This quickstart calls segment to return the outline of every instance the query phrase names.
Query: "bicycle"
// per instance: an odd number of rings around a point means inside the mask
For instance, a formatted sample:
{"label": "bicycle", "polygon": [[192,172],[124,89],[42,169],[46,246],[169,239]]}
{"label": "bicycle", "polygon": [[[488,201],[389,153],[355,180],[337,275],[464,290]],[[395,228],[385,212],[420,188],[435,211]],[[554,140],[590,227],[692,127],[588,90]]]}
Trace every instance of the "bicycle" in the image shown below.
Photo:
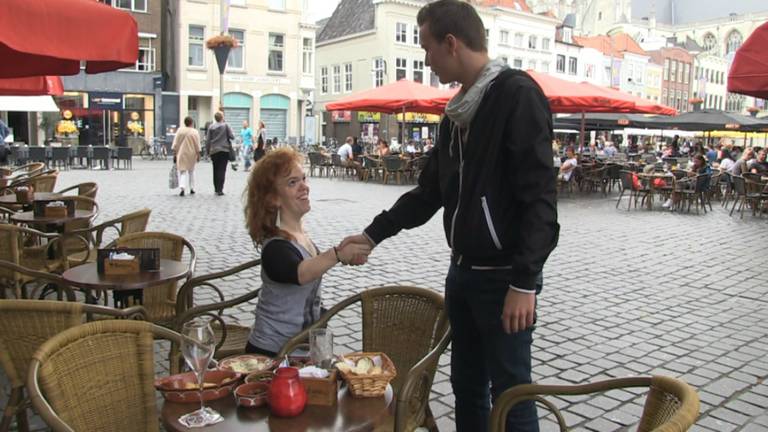
{"label": "bicycle", "polygon": [[151,144],[145,141],[144,145],[140,151],[140,156],[145,160],[163,160],[167,159],[167,150],[165,145],[165,139],[161,138],[153,137]]}

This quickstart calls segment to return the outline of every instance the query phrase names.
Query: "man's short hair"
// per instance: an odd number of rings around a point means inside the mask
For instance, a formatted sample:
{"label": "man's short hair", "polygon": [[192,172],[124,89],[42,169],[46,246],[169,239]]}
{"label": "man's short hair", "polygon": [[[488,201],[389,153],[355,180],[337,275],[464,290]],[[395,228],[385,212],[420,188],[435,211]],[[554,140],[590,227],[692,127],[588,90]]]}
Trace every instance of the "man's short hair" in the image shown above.
{"label": "man's short hair", "polygon": [[190,117],[188,116],[184,118],[184,122],[185,126],[190,127],[191,127],[193,123],[193,119]]}
{"label": "man's short hair", "polygon": [[484,24],[474,7],[467,2],[456,0],[439,0],[428,4],[421,8],[417,15],[417,22],[420,27],[429,23],[429,30],[431,34],[437,41],[442,42],[449,33],[463,42],[471,50],[477,52],[487,52],[487,41]]}
{"label": "man's short hair", "polygon": [[218,111],[214,114],[214,118],[216,122],[221,122],[223,119],[223,113],[219,111]]}

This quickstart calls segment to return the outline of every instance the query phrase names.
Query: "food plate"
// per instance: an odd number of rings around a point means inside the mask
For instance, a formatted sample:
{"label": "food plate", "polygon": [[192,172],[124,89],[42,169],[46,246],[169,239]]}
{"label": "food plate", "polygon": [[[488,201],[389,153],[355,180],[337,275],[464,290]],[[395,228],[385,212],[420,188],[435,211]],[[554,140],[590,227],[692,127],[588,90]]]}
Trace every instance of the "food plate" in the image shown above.
{"label": "food plate", "polygon": [[243,374],[248,374],[268,370],[273,368],[275,364],[274,360],[266,356],[250,354],[245,354],[229,357],[224,359],[219,362],[219,368],[232,371]]}
{"label": "food plate", "polygon": [[[200,393],[198,387],[196,375],[192,372],[184,373],[156,379],[154,383],[156,389],[162,393],[165,399],[172,402],[193,403],[199,403],[200,399]],[[234,387],[240,383],[241,374],[228,370],[210,370],[205,372],[204,381],[203,400],[208,401],[222,398],[232,393]]]}

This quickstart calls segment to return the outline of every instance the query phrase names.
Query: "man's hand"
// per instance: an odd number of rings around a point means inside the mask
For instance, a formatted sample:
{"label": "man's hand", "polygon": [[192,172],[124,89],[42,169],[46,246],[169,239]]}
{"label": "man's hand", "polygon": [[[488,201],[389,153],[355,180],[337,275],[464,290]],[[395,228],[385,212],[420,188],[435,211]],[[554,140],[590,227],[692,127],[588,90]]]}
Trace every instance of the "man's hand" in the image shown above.
{"label": "man's hand", "polygon": [[349,246],[354,245],[363,246],[361,247],[367,248],[367,253],[364,255],[360,254],[356,254],[347,264],[352,265],[361,265],[366,263],[368,256],[372,250],[374,246],[370,241],[366,235],[362,234],[359,234],[345,237],[342,242],[339,244],[338,249],[343,249]]}
{"label": "man's hand", "polygon": [[523,293],[510,288],[507,293],[505,298],[503,312],[501,318],[504,331],[508,334],[524,330],[533,324],[535,309],[535,292]]}

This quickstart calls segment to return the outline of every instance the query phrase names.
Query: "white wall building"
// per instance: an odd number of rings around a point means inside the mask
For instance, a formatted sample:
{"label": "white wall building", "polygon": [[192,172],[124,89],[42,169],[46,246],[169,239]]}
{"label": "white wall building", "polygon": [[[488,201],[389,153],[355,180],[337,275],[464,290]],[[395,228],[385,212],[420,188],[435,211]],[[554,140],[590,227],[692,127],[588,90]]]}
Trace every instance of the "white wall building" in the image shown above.
{"label": "white wall building", "polygon": [[492,7],[485,10],[484,19],[488,35],[489,55],[493,58],[499,57],[505,60],[512,68],[550,73],[554,70],[555,35],[557,20],[549,16],[539,15],[504,7]]}
{"label": "white wall building", "polygon": [[702,53],[695,58],[694,63],[694,69],[692,95],[703,100],[702,107],[706,109],[710,109],[725,110],[727,98],[726,81],[728,69],[728,61],[722,57],[708,53]]}
{"label": "white wall building", "polygon": [[226,119],[237,133],[246,119],[253,125],[262,120],[266,124],[268,138],[276,137],[282,142],[297,142],[304,134],[304,112],[312,102],[315,82],[314,74],[316,25],[307,22],[303,14],[307,9],[307,0],[230,0],[229,33],[238,40],[239,46],[230,52],[223,87],[223,101],[219,100],[219,73],[213,51],[205,48],[205,40],[221,32],[221,0],[179,0],[178,38],[180,59],[178,72],[180,99],[180,117],[192,116],[199,128],[212,119],[214,112],[223,104]]}

